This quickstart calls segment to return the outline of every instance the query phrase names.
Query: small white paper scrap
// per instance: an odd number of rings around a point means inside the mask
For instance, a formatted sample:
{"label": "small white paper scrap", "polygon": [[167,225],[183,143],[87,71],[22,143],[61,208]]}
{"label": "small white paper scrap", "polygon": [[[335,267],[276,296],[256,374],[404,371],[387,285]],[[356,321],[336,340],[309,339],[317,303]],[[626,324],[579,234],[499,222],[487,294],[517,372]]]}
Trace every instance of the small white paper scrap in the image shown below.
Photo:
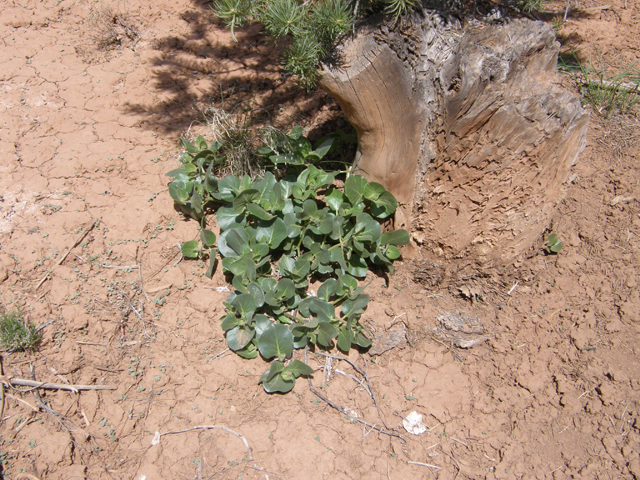
{"label": "small white paper scrap", "polygon": [[403,425],[406,431],[414,435],[419,435],[425,433],[427,429],[425,425],[422,422],[423,416],[415,411],[412,411],[408,416],[403,419]]}

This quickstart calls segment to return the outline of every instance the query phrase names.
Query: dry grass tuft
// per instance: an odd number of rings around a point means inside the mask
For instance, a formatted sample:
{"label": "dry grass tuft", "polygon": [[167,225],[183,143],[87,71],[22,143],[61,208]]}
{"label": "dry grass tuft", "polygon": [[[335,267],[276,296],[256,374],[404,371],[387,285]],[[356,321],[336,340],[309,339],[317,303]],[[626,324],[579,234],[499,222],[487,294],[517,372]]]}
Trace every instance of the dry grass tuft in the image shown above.
{"label": "dry grass tuft", "polygon": [[108,50],[123,46],[129,46],[136,43],[140,38],[140,33],[135,24],[128,14],[125,4],[121,2],[116,5],[104,2],[100,2],[92,11],[89,16],[88,20],[92,33],[92,38],[99,49]]}

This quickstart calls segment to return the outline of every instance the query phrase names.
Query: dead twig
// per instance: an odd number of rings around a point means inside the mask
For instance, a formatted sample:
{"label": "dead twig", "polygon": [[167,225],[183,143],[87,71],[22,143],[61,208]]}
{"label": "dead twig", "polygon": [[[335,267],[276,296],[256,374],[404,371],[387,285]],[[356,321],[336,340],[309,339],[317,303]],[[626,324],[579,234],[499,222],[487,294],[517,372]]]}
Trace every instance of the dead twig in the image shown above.
{"label": "dead twig", "polygon": [[173,267],[175,267],[180,263],[183,258],[181,246],[179,243],[177,245],[179,250],[180,256],[180,257],[173,265]]}
{"label": "dead twig", "polygon": [[[40,408],[50,413],[63,429],[65,429],[69,435],[71,440],[75,447],[79,447],[75,441],[71,430],[62,420],[66,421],[75,428],[80,431],[86,434],[85,432],[66,417],[57,412],[48,406],[43,400],[37,388],[33,388],[34,394],[37,401],[40,406]],[[35,380],[35,369],[33,365],[30,365],[30,371],[35,383],[40,383]],[[67,385],[63,385],[64,387],[68,387]]]}
{"label": "dead twig", "polygon": [[554,15],[564,15],[565,21],[567,14],[572,13],[586,13],[590,11],[596,11],[613,10],[612,5],[606,5],[602,6],[597,6],[593,7],[581,8],[567,9],[559,11],[541,10],[537,10],[537,13],[547,14]]}
{"label": "dead twig", "polygon": [[24,404],[28,407],[34,412],[39,412],[39,410],[24,400],[18,397],[16,397],[8,393],[5,393],[5,396],[14,400],[18,402],[20,402]]}
{"label": "dead twig", "polygon": [[197,426],[189,428],[182,430],[165,432],[165,433],[156,432],[152,441],[152,446],[157,445],[160,441],[161,437],[167,435],[178,434],[196,430],[200,430],[219,429],[231,434],[241,439],[247,450],[248,455],[247,458],[249,461],[253,461],[252,454],[252,450],[246,439],[243,435],[236,432],[223,425],[205,425],[201,426]]}
{"label": "dead twig", "polygon": [[248,467],[264,473],[271,474],[275,475],[288,477],[292,477],[291,475],[283,474],[276,472],[270,471],[264,470],[266,469],[261,468],[254,464],[255,465],[251,466]]}
{"label": "dead twig", "polygon": [[14,378],[2,375],[0,378],[0,383],[4,386],[18,386],[33,387],[29,390],[22,391],[26,392],[40,388],[48,389],[65,390],[75,392],[86,390],[113,390],[117,389],[117,386],[86,385],[76,385],[58,384],[45,382],[41,382],[17,378]]}
{"label": "dead twig", "polygon": [[[310,376],[307,378],[310,391],[330,406],[354,422],[360,423],[383,434],[395,437],[405,441],[405,439],[400,435],[390,431],[385,428],[377,427],[376,425],[372,425],[358,418],[351,417],[346,410],[340,407],[330,400],[319,393],[312,385]],[[324,354],[320,352],[316,352],[323,356],[347,361],[350,364],[365,376],[366,374],[350,360],[348,358]],[[307,359],[308,347],[305,347],[305,363],[307,363]]]}
{"label": "dead twig", "polygon": [[[0,383],[0,423],[1,423],[4,416],[5,400],[5,392],[4,390],[5,386],[3,382],[1,385]],[[0,376],[4,377],[4,374],[2,362],[2,358],[0,356]]]}
{"label": "dead twig", "polygon": [[408,461],[407,464],[414,465],[422,466],[439,470],[443,468],[437,466],[419,462],[416,462]]}
{"label": "dead twig", "polygon": [[[354,376],[343,372],[337,369],[333,369],[337,372],[345,376],[349,376],[350,377],[362,386],[365,390],[371,397],[378,412],[379,417],[382,421],[385,427],[385,428],[389,429],[381,413],[378,402],[369,380],[368,374],[358,366],[352,361],[346,357],[337,356],[333,355],[325,354],[321,352],[315,352],[321,355],[331,359],[342,360],[347,362],[357,371],[362,375],[366,382],[366,386]],[[367,367],[366,358],[363,358]]]}
{"label": "dead twig", "polygon": [[212,357],[209,361],[208,363],[210,363],[217,358],[221,356],[230,350],[228,347],[227,349],[226,349]]}
{"label": "dead twig", "polygon": [[142,274],[142,268],[141,263],[137,258],[137,252],[136,255],[136,259],[138,271],[140,286],[140,288],[146,299],[148,303],[152,303],[144,288]]}

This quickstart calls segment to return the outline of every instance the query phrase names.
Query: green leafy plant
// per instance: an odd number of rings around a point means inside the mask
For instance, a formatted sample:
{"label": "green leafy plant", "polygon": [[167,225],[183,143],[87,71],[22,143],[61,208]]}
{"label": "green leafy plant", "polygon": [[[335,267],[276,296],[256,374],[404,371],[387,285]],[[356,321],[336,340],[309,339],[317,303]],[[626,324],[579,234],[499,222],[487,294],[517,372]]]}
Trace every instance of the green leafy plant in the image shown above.
{"label": "green leafy plant", "polygon": [[545,246],[545,250],[547,254],[556,254],[560,252],[562,248],[562,244],[556,234],[550,234],[548,238]]}
{"label": "green leafy plant", "polygon": [[200,232],[200,243],[196,240],[188,241],[181,245],[181,252],[184,257],[194,259],[202,259],[209,258],[209,266],[205,275],[209,278],[212,278],[216,263],[216,259],[217,249],[215,248],[216,242],[216,235],[212,231],[202,228]]}
{"label": "green leafy plant", "polygon": [[[267,392],[285,392],[291,390],[298,376],[311,373],[296,361],[288,362],[295,350],[311,344],[328,350],[336,346],[345,353],[353,347],[368,348],[371,344],[367,331],[359,322],[370,300],[355,278],[365,278],[372,265],[393,272],[393,261],[401,256],[398,247],[409,243],[409,234],[404,229],[383,233],[381,223],[395,212],[398,201],[381,185],[345,171],[324,170],[321,166],[327,154],[347,139],[341,133],[319,140],[314,147],[299,127],[295,127],[288,135],[272,132],[264,146],[257,150],[271,163],[271,170],[258,178],[230,176],[214,180],[205,168],[197,168],[192,178],[179,169],[168,173],[175,178],[168,187],[172,197],[178,205],[193,204],[193,192],[201,188],[199,209],[203,212],[209,202],[217,204],[216,219],[221,232],[216,242],[223,270],[230,278],[235,290],[224,303],[228,311],[221,321],[229,348],[244,358],[262,357],[274,362],[260,380]],[[199,257],[201,250],[196,241],[183,244],[184,256]],[[212,237],[201,241],[208,247]]]}
{"label": "green leafy plant", "polygon": [[42,335],[34,324],[24,320],[22,312],[16,310],[7,313],[4,310],[0,312],[0,344],[4,350],[9,352],[20,351],[36,350],[42,338]]}

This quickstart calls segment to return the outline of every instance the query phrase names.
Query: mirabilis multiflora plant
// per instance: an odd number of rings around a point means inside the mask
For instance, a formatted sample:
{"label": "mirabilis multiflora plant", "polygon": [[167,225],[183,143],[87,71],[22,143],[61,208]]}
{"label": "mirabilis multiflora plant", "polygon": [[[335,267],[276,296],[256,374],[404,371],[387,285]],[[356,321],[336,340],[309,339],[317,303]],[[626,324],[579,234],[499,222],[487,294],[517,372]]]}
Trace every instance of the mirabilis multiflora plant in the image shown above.
{"label": "mirabilis multiflora plant", "polygon": [[[248,176],[229,176],[219,179],[212,173],[223,160],[217,153],[223,145],[217,142],[209,146],[201,137],[194,145],[183,140],[187,153],[182,156],[182,167],[167,174],[174,178],[168,187],[172,198],[185,212],[202,222],[201,237],[203,248],[196,241],[183,244],[183,255],[193,257],[210,256],[209,278],[215,266],[215,234],[205,228],[204,211],[209,204],[218,204],[216,218],[221,232],[216,244],[224,272],[231,277],[234,289],[225,302],[228,311],[221,323],[229,348],[244,358],[251,359],[260,355],[273,363],[259,379],[267,392],[289,392],[298,376],[312,374],[312,369],[298,360],[289,361],[294,351],[312,344],[327,350],[336,346],[345,353],[353,347],[368,348],[371,344],[368,333],[359,321],[370,299],[355,279],[364,278],[372,265],[393,271],[392,262],[401,256],[398,247],[409,243],[409,235],[404,229],[383,233],[380,221],[387,219],[396,211],[396,199],[381,185],[349,172],[326,171],[319,166],[327,153],[339,146],[344,135],[322,139],[315,149],[297,126],[287,135],[258,150],[268,159],[273,171],[253,179]],[[310,288],[310,281],[321,282],[315,293]]]}

